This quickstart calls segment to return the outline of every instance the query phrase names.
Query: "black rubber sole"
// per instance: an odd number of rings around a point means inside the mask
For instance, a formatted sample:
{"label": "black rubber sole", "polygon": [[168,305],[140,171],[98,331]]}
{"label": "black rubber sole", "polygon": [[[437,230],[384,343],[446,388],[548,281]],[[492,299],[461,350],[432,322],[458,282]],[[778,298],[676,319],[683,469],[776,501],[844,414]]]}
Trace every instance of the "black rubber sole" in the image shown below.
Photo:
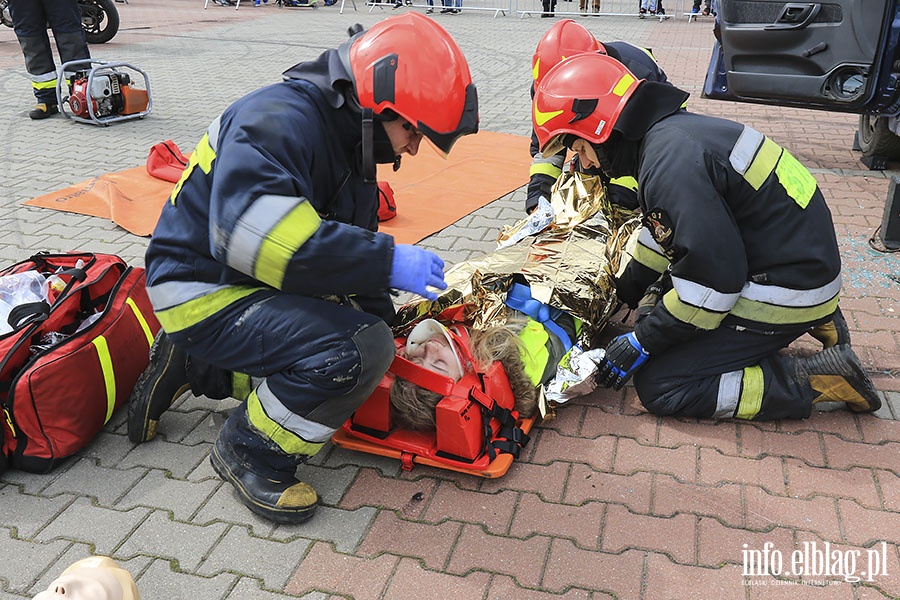
{"label": "black rubber sole", "polygon": [[299,524],[307,521],[315,514],[317,503],[309,507],[302,509],[286,510],[261,503],[250,495],[240,480],[231,470],[221,457],[217,442],[213,447],[210,453],[210,462],[215,472],[225,481],[232,485],[242,503],[253,512],[263,518],[281,524]]}
{"label": "black rubber sole", "polygon": [[158,387],[162,380],[162,376],[171,363],[175,351],[169,343],[167,347],[173,350],[164,357],[158,356],[161,344],[157,343],[160,336],[165,335],[161,330],[151,346],[148,366],[139,378],[129,398],[127,425],[129,439],[134,443],[142,443],[152,440],[156,435],[159,418],[172,404],[175,400],[190,389],[190,385],[185,383],[167,397],[163,396],[154,407],[154,399],[160,391]]}

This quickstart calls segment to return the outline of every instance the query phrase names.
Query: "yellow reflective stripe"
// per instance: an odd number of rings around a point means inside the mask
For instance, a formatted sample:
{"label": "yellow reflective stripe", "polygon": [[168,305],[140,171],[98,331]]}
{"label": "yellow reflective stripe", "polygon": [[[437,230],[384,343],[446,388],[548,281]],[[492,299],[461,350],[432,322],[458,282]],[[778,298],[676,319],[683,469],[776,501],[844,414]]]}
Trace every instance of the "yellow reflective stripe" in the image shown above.
{"label": "yellow reflective stripe", "polygon": [[57,87],[57,80],[55,77],[53,80],[40,82],[34,80],[32,83],[33,88],[39,90],[49,89]]}
{"label": "yellow reflective stripe", "polygon": [[161,311],[156,312],[156,316],[165,331],[171,333],[179,331],[196,324],[211,316],[233,303],[253,293],[266,288],[243,286],[230,286]]}
{"label": "yellow reflective stripe", "polygon": [[637,191],[638,187],[638,181],[633,177],[627,176],[610,178],[610,184],[619,186],[628,189],[632,191]]}
{"label": "yellow reflective stripe", "polygon": [[536,174],[542,174],[547,175],[557,180],[562,173],[562,169],[548,162],[533,162],[530,168],[529,175],[532,176]]}
{"label": "yellow reflective stripe", "polygon": [[540,58],[537,58],[534,62],[532,72],[532,76],[535,81],[538,79],[539,71]]}
{"label": "yellow reflective stripe", "polygon": [[763,323],[783,325],[806,323],[829,316],[834,312],[838,305],[839,297],[837,295],[831,299],[818,305],[807,307],[790,307],[774,305],[747,299],[743,297],[738,299],[731,311],[733,315],[745,319]]}
{"label": "yellow reflective stripe", "polygon": [[741,419],[752,419],[757,416],[761,408],[764,389],[764,379],[762,369],[758,366],[751,366],[744,368],[741,395],[735,417]]}
{"label": "yellow reflective stripe", "polygon": [[204,134],[195,150],[191,155],[191,159],[194,159],[196,154],[196,161],[199,165],[205,174],[209,174],[212,168],[212,161],[216,158],[216,154],[209,143],[208,134]]}
{"label": "yellow reflective stripe", "polygon": [[232,372],[232,392],[230,395],[237,400],[242,401],[247,399],[252,390],[252,381],[250,376],[244,373]]}
{"label": "yellow reflective stripe", "polygon": [[290,260],[301,246],[315,233],[321,222],[321,218],[308,200],[300,203],[277,224],[272,228],[261,243],[254,267],[254,277],[280,290]]}
{"label": "yellow reflective stripe", "polygon": [[766,137],[759,151],[747,169],[744,173],[744,177],[751,186],[756,190],[760,188],[775,168],[781,155],[782,149],[779,145],[775,143]]}
{"label": "yellow reflective stripe", "polygon": [[811,173],[794,157],[785,149],[776,167],[776,174],[779,181],[791,198],[802,208],[806,208],[817,188],[817,182]]}
{"label": "yellow reflective stripe", "polygon": [[126,300],[126,304],[131,308],[140,326],[143,331],[148,342],[148,347],[152,345],[155,336],[142,313],[132,298],[128,297]]}
{"label": "yellow reflective stripe", "polygon": [[110,420],[116,405],[116,389],[115,376],[110,352],[105,338],[101,335],[91,340],[97,351],[99,362],[102,372],[105,386],[107,402],[107,412],[104,420],[104,424]]}
{"label": "yellow reflective stripe", "polygon": [[637,262],[658,273],[663,273],[668,269],[670,262],[667,257],[649,248],[645,245],[638,242],[634,248],[633,257]]}
{"label": "yellow reflective stripe", "polygon": [[14,425],[10,414],[6,408],[3,408],[3,411],[6,423],[13,438],[17,437],[16,429]]}
{"label": "yellow reflective stripe", "polygon": [[308,442],[281,426],[267,415],[255,390],[249,394],[247,401],[248,420],[264,436],[275,443],[287,454],[313,456],[322,448],[325,442]]}
{"label": "yellow reflective stripe", "polygon": [[710,330],[717,328],[725,317],[727,313],[719,313],[710,311],[684,303],[679,297],[676,290],[672,289],[663,296],[663,303],[667,310],[676,318],[683,322],[691,324],[701,329]]}
{"label": "yellow reflective stripe", "polygon": [[630,73],[625,73],[613,88],[612,93],[617,96],[623,96],[634,83],[636,80]]}
{"label": "yellow reflective stripe", "polygon": [[646,48],[640,46],[636,46],[642,51],[655,62],[656,62],[655,58],[650,50]]}
{"label": "yellow reflective stripe", "polygon": [[529,318],[526,325],[519,334],[522,345],[520,355],[525,367],[525,372],[532,384],[536,386],[540,384],[546,366],[549,359],[549,352],[546,345],[549,339],[549,334],[541,323]]}
{"label": "yellow reflective stripe", "polygon": [[205,174],[209,174],[212,167],[212,163],[216,156],[215,152],[209,144],[208,134],[204,134],[194,151],[190,156],[188,164],[174,188],[170,196],[170,200],[173,205],[176,203],[176,198],[184,183],[198,164]]}

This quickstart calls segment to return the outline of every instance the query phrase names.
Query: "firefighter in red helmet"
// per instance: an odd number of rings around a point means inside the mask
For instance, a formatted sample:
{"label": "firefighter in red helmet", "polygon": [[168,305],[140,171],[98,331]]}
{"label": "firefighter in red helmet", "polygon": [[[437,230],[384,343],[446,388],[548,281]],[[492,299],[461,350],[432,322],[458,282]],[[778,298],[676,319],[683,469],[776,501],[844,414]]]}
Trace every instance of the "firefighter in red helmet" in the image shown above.
{"label": "firefighter in red helmet", "polygon": [[[583,165],[600,167],[610,176],[636,176],[644,226],[630,259],[617,276],[617,292],[631,305],[664,270],[671,279],[670,289],[636,323],[633,331],[610,341],[597,380],[599,384],[620,389],[633,375],[640,402],[654,414],[709,418],[777,419],[809,417],[813,403],[823,400],[844,402],[854,412],[872,412],[882,403],[853,349],[837,305],[841,286],[841,262],[831,214],[813,176],[789,152],[753,128],[734,122],[679,110],[688,94],[674,87],[639,79],[619,62],[598,54],[581,54],[551,68],[535,91],[532,120],[543,152],[552,154],[564,146],[578,153]],[[779,352],[804,333],[830,327],[835,336],[820,353],[799,359]]]}
{"label": "firefighter in red helmet", "polygon": [[153,344],[150,365],[136,385],[129,405],[128,428],[130,439],[141,443],[154,437],[161,414],[189,387],[195,395],[246,400],[228,416],[209,456],[216,473],[233,485],[241,502],[258,514],[275,522],[298,523],[311,517],[318,503],[315,489],[295,476],[298,466],[316,453],[380,382],[394,355],[392,289],[436,298],[435,290],[445,288],[442,259],[428,250],[395,243],[391,235],[377,232],[378,195],[374,172],[377,162],[398,165],[402,154],[416,155],[423,137],[446,154],[459,137],[478,131],[478,99],[465,57],[452,37],[434,21],[414,12],[385,19],[367,30],[354,26],[349,41],[285,72],[285,80],[248,94],[229,107],[209,125],[163,211],[146,253],[148,292],[164,331]]}
{"label": "firefighter in red helmet", "polygon": [[[571,19],[564,19],[551,26],[537,45],[532,62],[532,95],[546,73],[559,62],[583,52],[605,54],[619,61],[640,78],[652,81],[667,82],[667,76],[648,50],[620,41],[602,43],[584,26]],[[540,197],[549,198],[552,187],[561,174],[566,157],[565,149],[555,154],[542,153],[533,129],[531,144],[532,162],[525,206],[526,212],[530,213],[538,206]],[[636,194],[636,181],[630,177],[615,178],[609,181],[599,170],[586,170],[589,174],[601,176],[605,181],[610,201],[633,210],[637,207]],[[584,171],[583,165],[577,165],[578,169]]]}

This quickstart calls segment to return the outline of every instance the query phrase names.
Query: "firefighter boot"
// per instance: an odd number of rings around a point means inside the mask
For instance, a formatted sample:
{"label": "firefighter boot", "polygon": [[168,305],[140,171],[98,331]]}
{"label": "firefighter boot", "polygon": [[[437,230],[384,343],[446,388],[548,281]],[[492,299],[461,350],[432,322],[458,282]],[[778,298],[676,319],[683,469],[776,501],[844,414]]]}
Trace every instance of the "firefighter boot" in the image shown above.
{"label": "firefighter boot", "polygon": [[810,329],[808,333],[823,344],[824,349],[830,348],[839,345],[850,345],[850,334],[848,326],[839,308],[837,308],[832,316],[832,320]]}
{"label": "firefighter boot", "polygon": [[839,345],[821,351],[809,357],[795,359],[795,373],[797,382],[814,403],[822,401],[845,402],[852,412],[876,412],[881,406],[881,400],[858,358],[849,345]]}
{"label": "firefighter boot", "polygon": [[139,378],[129,399],[127,424],[129,439],[136,444],[151,440],[156,436],[158,423],[161,415],[183,394],[190,389],[186,369],[187,358],[185,353],[174,346],[164,332],[160,329],[151,347],[149,364]]}
{"label": "firefighter boot", "polygon": [[246,402],[234,410],[223,427],[210,454],[210,460],[213,468],[220,477],[234,487],[242,503],[255,513],[266,519],[279,523],[292,524],[302,523],[312,517],[317,507],[318,497],[312,486],[293,477],[297,467],[309,457],[303,456],[289,456],[272,442],[264,438],[248,423]]}
{"label": "firefighter boot", "polygon": [[58,105],[54,103],[38,103],[34,108],[29,111],[28,116],[33,120],[39,120],[47,118],[56,114],[59,112]]}

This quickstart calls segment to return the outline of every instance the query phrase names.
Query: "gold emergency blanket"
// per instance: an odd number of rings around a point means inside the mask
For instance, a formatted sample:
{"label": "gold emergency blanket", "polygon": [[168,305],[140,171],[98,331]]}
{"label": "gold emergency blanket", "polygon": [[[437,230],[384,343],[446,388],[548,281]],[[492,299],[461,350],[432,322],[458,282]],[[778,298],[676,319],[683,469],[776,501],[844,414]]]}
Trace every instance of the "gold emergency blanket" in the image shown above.
{"label": "gold emergency blanket", "polygon": [[[461,321],[477,328],[504,324],[506,319],[505,297],[512,283],[519,282],[530,286],[532,298],[566,311],[585,322],[581,341],[586,347],[591,338],[604,326],[616,306],[615,288],[612,275],[618,267],[619,257],[629,236],[639,225],[639,220],[630,212],[609,203],[600,178],[570,171],[559,179],[551,194],[552,218],[548,225],[535,224],[535,214],[506,228],[500,233],[498,249],[484,256],[456,264],[444,274],[448,286],[435,301],[419,300],[400,307],[394,331],[398,335],[405,335],[413,324],[424,318]],[[515,239],[538,227],[542,229],[513,243]]]}

